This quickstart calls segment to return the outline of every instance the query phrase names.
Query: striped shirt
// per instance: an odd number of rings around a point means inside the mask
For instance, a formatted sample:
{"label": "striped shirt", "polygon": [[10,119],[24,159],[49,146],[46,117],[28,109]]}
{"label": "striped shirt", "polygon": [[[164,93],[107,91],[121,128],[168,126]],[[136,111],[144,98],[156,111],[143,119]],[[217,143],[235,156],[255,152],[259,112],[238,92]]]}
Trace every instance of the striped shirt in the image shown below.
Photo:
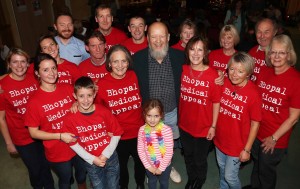
{"label": "striped shirt", "polygon": [[[164,125],[162,130],[162,134],[164,141],[165,146],[166,148],[166,152],[163,158],[162,159],[161,153],[159,150],[158,138],[155,131],[152,131],[151,134],[152,143],[154,147],[156,156],[156,159],[160,161],[160,164],[158,168],[159,170],[164,171],[170,165],[173,154],[173,145],[174,147],[173,139],[173,135],[172,130],[169,126],[165,125]],[[152,166],[153,168],[154,166],[155,168],[154,163],[151,159],[149,152],[147,148],[147,144],[144,130],[145,126],[145,125],[139,129],[138,138],[138,153],[141,160],[145,168],[148,169]]]}

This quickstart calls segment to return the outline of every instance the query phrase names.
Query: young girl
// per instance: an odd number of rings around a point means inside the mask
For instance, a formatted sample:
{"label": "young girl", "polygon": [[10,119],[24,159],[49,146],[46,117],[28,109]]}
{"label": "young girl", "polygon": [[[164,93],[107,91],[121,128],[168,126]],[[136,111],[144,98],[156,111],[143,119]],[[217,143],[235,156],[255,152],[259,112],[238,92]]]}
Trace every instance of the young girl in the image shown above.
{"label": "young girl", "polygon": [[171,169],[170,165],[173,154],[173,136],[171,128],[163,123],[162,120],[164,115],[163,106],[159,100],[153,99],[146,102],[143,107],[143,113],[145,120],[146,124],[139,129],[138,138],[138,153],[141,160],[143,164],[146,169],[146,173],[148,177],[148,189],[156,189],[157,179],[160,183],[160,189],[167,189],[169,185],[169,180]]}

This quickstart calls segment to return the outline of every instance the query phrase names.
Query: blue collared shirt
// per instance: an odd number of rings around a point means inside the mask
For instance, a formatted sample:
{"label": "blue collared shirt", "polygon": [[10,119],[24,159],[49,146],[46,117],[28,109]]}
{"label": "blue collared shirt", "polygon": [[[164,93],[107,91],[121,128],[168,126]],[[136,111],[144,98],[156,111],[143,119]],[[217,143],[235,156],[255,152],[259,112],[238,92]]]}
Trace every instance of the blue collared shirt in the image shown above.
{"label": "blue collared shirt", "polygon": [[90,57],[90,54],[86,52],[85,47],[85,45],[83,41],[73,36],[71,37],[69,42],[66,45],[61,42],[58,36],[56,36],[55,39],[57,42],[59,46],[59,49],[60,57],[65,59],[77,65],[81,62]]}

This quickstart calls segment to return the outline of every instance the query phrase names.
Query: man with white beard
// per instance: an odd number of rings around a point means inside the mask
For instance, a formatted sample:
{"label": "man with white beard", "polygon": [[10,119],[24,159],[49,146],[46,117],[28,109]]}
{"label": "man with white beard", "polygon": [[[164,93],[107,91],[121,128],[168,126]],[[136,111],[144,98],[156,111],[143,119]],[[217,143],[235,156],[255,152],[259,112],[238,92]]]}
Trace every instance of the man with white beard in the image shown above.
{"label": "man with white beard", "polygon": [[54,25],[54,27],[57,31],[57,35],[58,34],[55,38],[59,46],[59,49],[60,57],[65,59],[77,65],[81,62],[90,57],[89,53],[87,53],[85,49],[85,45],[83,41],[73,36],[74,31],[73,20],[72,16],[70,14],[66,13],[61,13],[63,14],[59,14],[56,18],[56,21]]}
{"label": "man with white beard", "polygon": [[[179,132],[177,124],[177,112],[180,90],[180,82],[182,69],[182,65],[185,61],[185,57],[183,52],[169,47],[169,43],[170,35],[166,25],[160,22],[155,22],[149,26],[147,38],[148,40],[149,47],[137,52],[133,55],[134,63],[134,69],[138,78],[142,98],[144,102],[150,99],[159,99],[163,104],[165,112],[164,123],[172,128],[173,134],[173,139],[178,141],[179,137]],[[181,178],[178,172],[172,166],[170,177],[175,183],[181,182]]]}

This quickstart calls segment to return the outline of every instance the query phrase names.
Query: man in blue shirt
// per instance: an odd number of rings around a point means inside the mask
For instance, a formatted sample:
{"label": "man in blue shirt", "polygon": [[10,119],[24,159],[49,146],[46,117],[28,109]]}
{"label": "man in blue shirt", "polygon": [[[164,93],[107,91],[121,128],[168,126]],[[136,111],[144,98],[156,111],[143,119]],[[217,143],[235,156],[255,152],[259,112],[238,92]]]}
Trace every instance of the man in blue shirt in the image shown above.
{"label": "man in blue shirt", "polygon": [[73,20],[72,16],[70,14],[66,13],[62,13],[57,16],[56,21],[54,25],[54,27],[57,31],[58,35],[55,38],[59,46],[60,57],[65,59],[77,65],[84,60],[90,57],[89,53],[87,53],[85,49],[85,45],[83,41],[73,36],[74,31]]}

